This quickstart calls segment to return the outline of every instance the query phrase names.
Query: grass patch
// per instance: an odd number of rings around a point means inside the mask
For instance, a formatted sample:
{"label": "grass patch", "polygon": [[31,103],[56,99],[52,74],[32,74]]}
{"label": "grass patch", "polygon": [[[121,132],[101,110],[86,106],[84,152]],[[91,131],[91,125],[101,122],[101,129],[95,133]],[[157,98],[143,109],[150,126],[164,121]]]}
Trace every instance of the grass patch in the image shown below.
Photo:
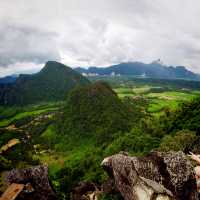
{"label": "grass patch", "polygon": [[137,94],[142,94],[148,92],[152,87],[148,85],[145,86],[133,88],[133,91]]}
{"label": "grass patch", "polygon": [[4,127],[9,125],[10,124],[15,120],[18,120],[24,118],[24,117],[35,116],[42,114],[47,112],[54,111],[58,110],[58,107],[52,107],[48,108],[48,107],[46,108],[33,110],[24,112],[18,113],[15,115],[7,119],[4,119],[0,121],[0,127]]}
{"label": "grass patch", "polygon": [[122,87],[118,87],[120,88],[115,88],[114,90],[117,94],[119,98],[123,98],[128,96],[131,97],[129,96],[133,96],[136,94],[134,93],[132,88]]}
{"label": "grass patch", "polygon": [[175,100],[168,100],[153,98],[155,99],[151,99],[150,102],[148,109],[148,112],[156,114],[157,112],[157,114],[161,114],[161,113],[164,109],[168,107],[168,108],[172,109],[176,109],[178,106],[180,102]]}

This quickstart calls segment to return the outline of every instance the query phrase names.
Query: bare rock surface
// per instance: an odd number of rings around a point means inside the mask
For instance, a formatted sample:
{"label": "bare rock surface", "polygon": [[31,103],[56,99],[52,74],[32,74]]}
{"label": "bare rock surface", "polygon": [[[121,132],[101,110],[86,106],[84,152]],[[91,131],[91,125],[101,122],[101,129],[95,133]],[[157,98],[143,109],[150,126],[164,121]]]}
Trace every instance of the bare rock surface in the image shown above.
{"label": "bare rock surface", "polygon": [[46,166],[34,166],[36,167],[32,167],[24,169],[15,169],[9,172],[7,176],[6,180],[8,184],[9,185],[13,183],[17,183],[22,184],[29,185],[26,190],[22,192],[18,199],[21,200],[25,199],[28,200],[56,200],[57,198],[51,186],[50,185],[48,177],[48,167]]}
{"label": "bare rock surface", "polygon": [[124,198],[126,200],[166,200],[170,199],[179,200],[198,200],[198,196],[196,184],[196,181],[194,177],[192,165],[183,152],[171,152],[165,153],[157,152],[153,152],[148,155],[144,157],[130,157],[125,153],[121,152],[121,153],[108,157],[103,160],[102,165],[109,175],[109,176],[114,178],[116,186]]}
{"label": "bare rock surface", "polygon": [[81,181],[83,182],[79,182],[79,183],[73,190],[72,195],[72,199],[75,200],[98,200],[98,197],[101,192],[99,187],[98,189],[98,186],[91,182]]}

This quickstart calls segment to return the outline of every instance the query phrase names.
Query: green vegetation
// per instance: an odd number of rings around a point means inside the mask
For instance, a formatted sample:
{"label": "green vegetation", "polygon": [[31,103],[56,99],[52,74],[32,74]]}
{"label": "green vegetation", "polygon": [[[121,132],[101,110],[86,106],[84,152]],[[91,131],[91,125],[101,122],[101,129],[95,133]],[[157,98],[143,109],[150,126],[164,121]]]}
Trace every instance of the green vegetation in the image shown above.
{"label": "green vegetation", "polygon": [[164,130],[168,133],[173,133],[180,130],[188,130],[195,131],[198,135],[200,132],[200,122],[199,124],[200,118],[200,97],[197,98],[189,102],[185,102],[180,105],[174,112],[170,111],[165,113],[165,117],[164,115],[162,119],[161,117],[161,125],[162,125]]}
{"label": "green vegetation", "polygon": [[15,122],[16,121],[30,117],[36,117],[36,116],[50,112],[54,112],[58,110],[61,106],[64,103],[62,102],[51,102],[53,103],[45,102],[47,103],[43,103],[31,105],[20,107],[14,106],[10,107],[6,106],[0,106],[0,127],[5,127]]}
{"label": "green vegetation", "polygon": [[[21,107],[0,107],[0,124],[2,127],[0,130],[0,148],[11,139],[16,138],[21,142],[0,156],[1,170],[8,170],[14,167],[24,167],[41,163],[47,163],[49,166],[49,175],[52,183],[61,200],[70,199],[70,193],[77,183],[84,180],[91,181],[101,185],[107,178],[100,164],[104,157],[123,151],[127,151],[132,155],[142,156],[156,149],[164,151],[173,150],[177,151],[181,150],[188,154],[189,151],[200,152],[199,143],[200,145],[200,127],[199,123],[200,119],[200,92],[191,88],[186,90],[180,87],[181,83],[160,85],[153,83],[150,84],[121,79],[116,81],[111,80],[107,82],[114,88],[114,92],[106,82],[99,82],[85,86],[80,86],[72,90],[68,94],[64,102],[40,104]],[[101,199],[113,200],[121,199],[115,194],[102,194]],[[12,125],[15,125],[14,130]]]}
{"label": "green vegetation", "polygon": [[[81,87],[74,90],[69,94],[64,107],[64,115],[60,118],[64,120],[60,124],[61,133],[62,132],[69,137],[69,135],[78,136],[82,134],[87,136],[98,135],[102,138],[107,141],[112,137],[113,133],[120,131],[126,131],[130,129],[131,123],[131,119],[133,116],[130,109],[124,104],[122,102],[107,84],[102,82],[98,82],[96,83],[85,87]],[[102,133],[104,136],[102,137]]]}
{"label": "green vegetation", "polygon": [[85,85],[89,84],[89,81],[79,73],[64,65],[60,63],[53,61],[49,61],[41,71],[35,74],[29,75],[20,75],[18,79],[13,84],[5,85],[0,86],[0,105],[20,105],[22,106],[30,104],[34,104],[40,102],[48,101],[49,102],[63,100],[68,92],[73,88],[78,85]]}
{"label": "green vegetation", "polygon": [[58,107],[54,107],[56,108],[47,108],[39,110],[28,111],[19,113],[14,116],[10,118],[6,119],[0,121],[0,127],[4,127],[7,126],[17,120],[31,116],[35,116],[45,113],[58,110]]}
{"label": "green vegetation", "polygon": [[107,155],[110,155],[118,153],[120,151],[125,151],[131,153],[129,154],[138,155],[142,155],[146,154],[153,149],[158,147],[159,145],[160,139],[149,134],[141,133],[142,129],[138,129],[133,129],[129,132],[124,134],[125,135],[120,135],[109,145],[108,146],[105,151]]}
{"label": "green vegetation", "polygon": [[159,150],[162,151],[181,151],[179,150],[183,151],[191,149],[193,144],[197,139],[196,133],[191,131],[185,130],[180,130],[182,131],[178,131],[174,136],[173,134],[167,135],[163,137],[159,146]]}
{"label": "green vegetation", "polygon": [[141,97],[147,99],[145,100],[149,102],[148,112],[153,113],[151,114],[159,115],[163,114],[163,111],[167,108],[173,109],[173,110],[177,108],[180,103],[192,100],[200,94],[199,91],[177,90],[174,91],[173,89],[151,86],[138,86],[136,87],[128,85],[128,86],[121,87],[117,88],[114,89],[120,98],[129,97],[137,98]]}
{"label": "green vegetation", "polygon": [[174,109],[178,108],[179,104],[186,101],[189,101],[200,95],[200,82],[195,81],[183,80],[154,79],[148,78],[138,78],[131,76],[114,77],[106,76],[102,77],[90,77],[90,80],[94,82],[94,81],[101,80],[105,81],[109,83],[120,98],[128,97],[139,98],[145,98],[148,103],[148,107],[147,111],[155,116],[159,116],[163,114],[165,109]]}

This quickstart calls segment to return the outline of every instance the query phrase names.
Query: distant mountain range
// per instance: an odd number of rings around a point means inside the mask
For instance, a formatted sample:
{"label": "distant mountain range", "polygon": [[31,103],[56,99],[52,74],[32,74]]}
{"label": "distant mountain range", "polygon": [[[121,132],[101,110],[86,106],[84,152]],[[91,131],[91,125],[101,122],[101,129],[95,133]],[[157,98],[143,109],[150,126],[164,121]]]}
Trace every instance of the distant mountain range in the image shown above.
{"label": "distant mountain range", "polygon": [[87,69],[83,68],[80,67],[75,69],[77,71],[82,74],[86,76],[91,76],[102,75],[100,76],[107,75],[115,76],[126,75],[131,75],[135,76],[142,77],[165,79],[185,79],[196,80],[200,80],[200,75],[192,72],[188,70],[183,66],[175,66],[177,67],[171,66],[166,66],[160,63],[160,61],[156,61],[149,64],[145,64],[140,62],[132,62],[122,63],[115,65],[114,65],[107,67],[102,68],[98,67],[91,67]]}
{"label": "distant mountain range", "polygon": [[39,72],[35,74],[27,75],[19,75],[15,81],[11,77],[10,82],[5,83],[6,78],[4,78],[4,84],[0,84],[0,104],[7,105],[21,105],[32,104],[43,101],[50,101],[63,100],[69,90],[73,88],[78,85],[85,85],[90,84],[88,80],[80,74],[69,67],[57,62],[53,61],[48,61],[45,65],[43,69]]}
{"label": "distant mountain range", "polygon": [[179,79],[196,80],[200,81],[200,75],[192,72],[188,70],[183,66],[175,66],[177,67],[170,66],[168,67],[157,61],[153,62],[149,64],[145,64],[140,62],[129,62],[102,68],[98,67],[91,67],[87,69],[81,68],[77,68],[74,70],[60,63],[54,61],[50,61],[45,64],[43,69],[39,72],[31,75],[23,74],[18,76],[14,75],[5,77],[0,79],[0,104],[7,105],[20,105],[31,104],[36,103],[42,101],[52,101],[63,100],[67,92],[73,88],[78,85],[85,85],[89,84],[89,80],[85,76],[119,76],[124,75],[135,76],[144,78],[169,79]]}
{"label": "distant mountain range", "polygon": [[16,81],[18,76],[16,75],[12,75],[8,76],[5,77],[1,78],[0,79],[0,84],[7,84],[12,83]]}

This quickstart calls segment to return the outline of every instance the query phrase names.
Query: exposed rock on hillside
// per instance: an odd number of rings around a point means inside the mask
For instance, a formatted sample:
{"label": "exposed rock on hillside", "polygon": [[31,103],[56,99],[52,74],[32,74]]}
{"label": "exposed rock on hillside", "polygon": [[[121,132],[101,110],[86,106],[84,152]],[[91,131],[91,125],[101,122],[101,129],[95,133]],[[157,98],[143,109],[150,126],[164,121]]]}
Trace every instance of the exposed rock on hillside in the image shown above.
{"label": "exposed rock on hillside", "polygon": [[99,195],[101,192],[99,187],[93,183],[89,182],[80,182],[73,190],[73,195],[72,199],[75,200],[97,200]]}
{"label": "exposed rock on hillside", "polygon": [[33,167],[24,169],[15,169],[9,172],[7,178],[7,182],[9,185],[13,183],[16,183],[30,185],[29,189],[28,189],[20,194],[19,199],[20,200],[26,199],[27,200],[55,200],[57,199],[55,194],[50,185],[48,177],[48,168],[45,166],[35,166],[37,167]]}
{"label": "exposed rock on hillside", "polygon": [[185,154],[182,152],[171,152],[167,153],[153,152],[147,156],[139,158],[135,157],[130,157],[125,153],[121,153],[108,157],[103,160],[102,165],[109,175],[115,179],[116,187],[118,188],[125,200],[133,200],[170,199],[181,200],[185,199],[190,200],[197,200],[198,198],[196,183],[193,172],[191,163],[187,160]]}
{"label": "exposed rock on hillside", "polygon": [[119,196],[119,192],[116,187],[114,183],[114,180],[110,178],[101,185],[101,186],[96,184],[92,182],[84,181],[79,182],[73,189],[72,192],[72,199],[75,200],[99,200],[99,197],[103,194],[110,194],[108,195],[115,194],[115,195],[118,194]]}

